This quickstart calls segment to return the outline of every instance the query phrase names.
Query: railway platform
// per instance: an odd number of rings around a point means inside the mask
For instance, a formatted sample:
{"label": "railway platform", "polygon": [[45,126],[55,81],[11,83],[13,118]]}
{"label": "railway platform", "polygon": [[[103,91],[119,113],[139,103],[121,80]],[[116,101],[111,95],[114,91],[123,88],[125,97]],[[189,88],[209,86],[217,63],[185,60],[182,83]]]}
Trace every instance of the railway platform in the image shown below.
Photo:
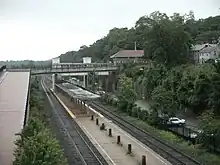
{"label": "railway platform", "polygon": [[[105,117],[95,116],[93,120],[91,120],[91,117],[79,117],[75,119],[80,126],[84,131],[93,143],[101,153],[104,152],[103,156],[112,164],[119,165],[125,165],[123,164],[129,165],[142,164],[142,160],[144,156],[146,159],[146,165],[171,165],[169,162],[160,156],[152,150],[140,142],[129,134],[107,119]],[[104,122],[105,128],[104,130],[100,130],[100,126],[101,127]],[[111,136],[109,136],[109,129],[111,129]],[[98,118],[98,125],[96,124]]]}
{"label": "railway platform", "polygon": [[[111,121],[107,119],[93,109],[86,105],[83,105],[86,110],[86,115],[79,115],[79,111],[77,109],[82,106],[80,101],[74,102],[66,101],[65,98],[58,94],[61,101],[63,101],[68,109],[69,112],[74,113],[69,116],[74,116],[73,118],[78,124],[93,144],[95,146],[110,165],[171,165],[171,163],[166,160],[148,147],[140,142],[132,136],[123,130]],[[104,124],[105,128],[103,129],[99,128]],[[111,129],[111,134],[109,137],[109,129]],[[76,117],[74,114],[75,110],[77,112]],[[91,119],[93,115],[93,120]],[[85,113],[85,111],[81,112]]]}

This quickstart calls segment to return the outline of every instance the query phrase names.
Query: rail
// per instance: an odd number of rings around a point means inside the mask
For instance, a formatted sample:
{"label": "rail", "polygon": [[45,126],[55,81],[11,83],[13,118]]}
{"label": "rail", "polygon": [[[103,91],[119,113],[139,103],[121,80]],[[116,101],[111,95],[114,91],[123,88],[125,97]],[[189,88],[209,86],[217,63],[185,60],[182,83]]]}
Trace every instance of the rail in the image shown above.
{"label": "rail", "polygon": [[150,134],[144,130],[141,129],[125,120],[121,117],[112,112],[112,111],[105,108],[101,106],[95,102],[91,102],[90,105],[91,106],[103,115],[111,120],[120,127],[129,133],[137,139],[143,143],[148,146],[160,155],[166,159],[173,164],[178,165],[200,165],[202,164],[189,156],[181,152],[162,141]]}
{"label": "rail", "polygon": [[50,91],[42,81],[42,85],[45,90],[47,97],[48,95],[48,100],[50,101],[53,106],[54,115],[56,120],[56,125],[61,132],[62,132],[61,137],[62,135],[61,139],[66,143],[68,149],[67,154],[69,164],[72,165],[78,164],[81,165],[109,165],[89,139],[74,120],[71,119],[69,115],[65,112],[64,108],[58,101],[53,92]]}

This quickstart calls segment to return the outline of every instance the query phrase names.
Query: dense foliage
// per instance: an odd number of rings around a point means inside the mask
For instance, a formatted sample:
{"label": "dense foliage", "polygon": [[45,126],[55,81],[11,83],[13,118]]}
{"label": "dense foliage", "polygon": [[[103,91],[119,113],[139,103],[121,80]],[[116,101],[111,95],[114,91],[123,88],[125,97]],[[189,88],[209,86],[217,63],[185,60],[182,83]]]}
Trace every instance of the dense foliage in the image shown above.
{"label": "dense foliage", "polygon": [[[198,144],[194,146],[189,143],[188,145],[167,133],[165,139],[169,141],[174,141],[180,143],[185,145],[181,146],[183,151],[190,155],[194,155],[196,159],[206,163],[203,164],[219,164],[220,160],[217,156],[209,154],[206,149],[210,150],[220,148],[220,125],[219,106],[220,98],[219,96],[220,92],[219,88],[220,82],[219,71],[216,69],[220,67],[220,64],[206,64],[202,65],[182,65],[169,69],[166,68],[162,65],[151,67],[139,72],[136,68],[126,70],[121,76],[118,90],[117,91],[118,100],[108,96],[104,97],[104,101],[116,107],[120,112],[124,112],[149,124],[163,129],[164,121],[167,121],[167,116],[174,116],[179,113],[184,113],[187,111],[192,111],[199,116],[200,122],[198,126],[201,131],[198,135],[197,141]],[[141,109],[134,105],[135,98],[144,98],[152,101],[151,112]],[[129,100],[127,102],[123,100]],[[166,115],[160,115],[162,114],[168,114]],[[132,81],[133,83],[133,89],[132,86]]]}
{"label": "dense foliage", "polygon": [[[212,17],[202,20],[195,20],[192,12],[188,15],[182,16],[177,13],[170,17],[163,13],[155,12],[150,15],[142,17],[138,20],[130,35],[135,37],[133,41],[138,41],[138,48],[145,50],[145,57],[151,62],[143,69],[136,67],[126,67],[120,78],[117,92],[118,100],[116,101],[110,97],[104,97],[105,101],[109,102],[117,106],[120,111],[126,112],[131,116],[136,117],[145,121],[149,124],[156,126],[164,123],[161,120],[161,115],[165,118],[188,112],[191,112],[198,116],[200,120],[198,127],[202,130],[197,138],[199,143],[210,148],[220,148],[220,123],[219,119],[220,115],[220,62],[216,63],[211,61],[201,65],[192,65],[191,44],[208,42],[211,43],[217,43],[219,37],[220,27],[218,21],[220,16]],[[136,99],[144,99],[152,102],[150,111],[145,112],[136,107],[134,103]]]}
{"label": "dense foliage", "polygon": [[33,79],[31,87],[30,108],[30,116],[27,127],[26,125],[20,134],[20,138],[14,143],[17,145],[17,149],[15,151],[15,159],[13,163],[15,165],[66,165],[66,159],[64,158],[62,150],[61,151],[58,141],[54,137],[51,131],[46,125],[48,118],[47,118],[45,110],[43,106],[44,105],[42,91],[40,87],[40,83],[38,79]]}
{"label": "dense foliage", "polygon": [[[176,114],[180,112],[191,111],[196,114],[199,115],[207,111],[212,111],[214,116],[220,116],[220,96],[220,75],[218,71],[219,63],[214,65],[208,63],[203,65],[182,65],[175,67],[171,69],[166,69],[164,66],[160,65],[148,68],[143,71],[142,75],[132,76],[132,81],[134,85],[134,93],[136,93],[138,98],[142,99],[143,98],[153,101],[155,107],[160,111],[171,116]],[[128,69],[131,73],[126,75],[129,77],[133,73],[138,72],[136,68]],[[125,91],[128,88],[124,88]]]}

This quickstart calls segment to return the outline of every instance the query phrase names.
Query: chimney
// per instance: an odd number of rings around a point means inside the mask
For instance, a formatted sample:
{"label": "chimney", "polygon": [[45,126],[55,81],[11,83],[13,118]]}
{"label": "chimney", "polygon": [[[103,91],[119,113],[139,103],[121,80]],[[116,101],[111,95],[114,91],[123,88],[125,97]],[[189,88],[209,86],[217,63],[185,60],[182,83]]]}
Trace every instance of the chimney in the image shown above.
{"label": "chimney", "polygon": [[135,42],[135,46],[134,50],[136,51],[137,50],[136,45],[136,40]]}

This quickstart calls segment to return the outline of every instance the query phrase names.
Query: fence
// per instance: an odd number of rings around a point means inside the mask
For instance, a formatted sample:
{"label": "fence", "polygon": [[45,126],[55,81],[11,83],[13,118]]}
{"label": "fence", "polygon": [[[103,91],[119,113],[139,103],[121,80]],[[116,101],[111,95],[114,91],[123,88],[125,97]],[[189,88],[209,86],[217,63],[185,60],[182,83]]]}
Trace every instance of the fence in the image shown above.
{"label": "fence", "polygon": [[200,138],[206,136],[206,140],[208,143],[209,144],[208,149],[213,152],[218,153],[220,153],[220,145],[216,139],[218,139],[217,138],[211,135],[207,135],[201,134],[203,133],[198,131],[192,130],[192,129],[185,126],[169,126],[165,124],[161,126],[162,129],[170,131],[179,136],[180,136],[186,140],[188,140],[192,142],[193,144],[200,143]]}

